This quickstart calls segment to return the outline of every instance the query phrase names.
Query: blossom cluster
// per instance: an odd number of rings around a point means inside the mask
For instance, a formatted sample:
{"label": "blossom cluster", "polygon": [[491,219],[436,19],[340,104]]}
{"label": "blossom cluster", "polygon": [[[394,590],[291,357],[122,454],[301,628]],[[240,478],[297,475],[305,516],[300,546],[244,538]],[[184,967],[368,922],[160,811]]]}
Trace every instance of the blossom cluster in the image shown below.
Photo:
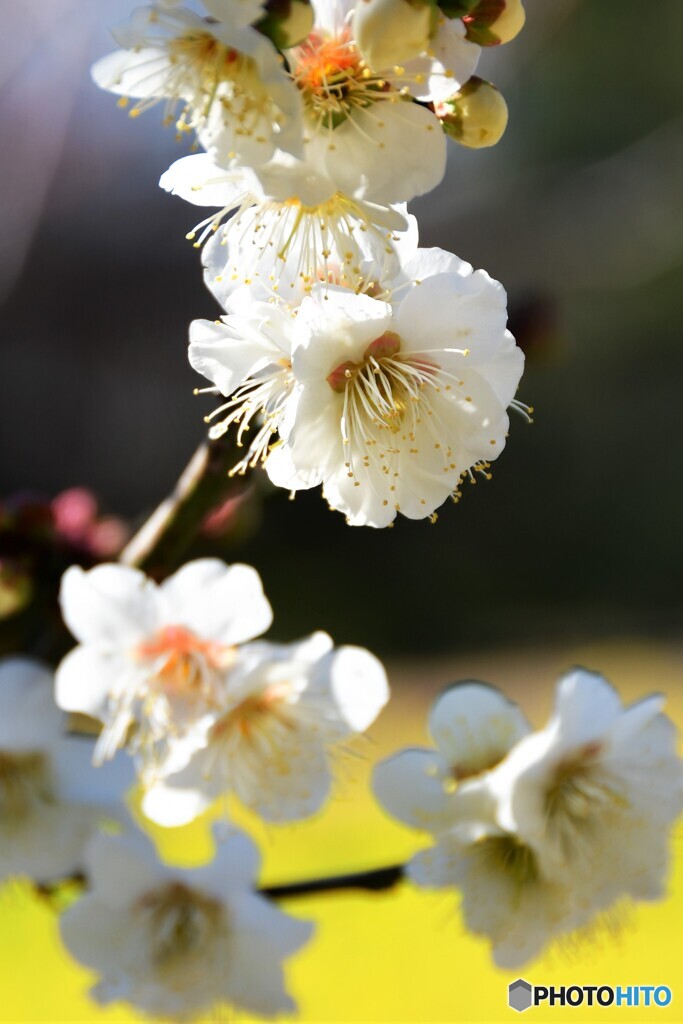
{"label": "blossom cluster", "polygon": [[[485,475],[507,442],[510,410],[532,412],[515,398],[525,360],[508,328],[503,285],[448,251],[420,247],[417,225],[405,204],[439,185],[445,171],[447,138],[475,148],[497,143],[508,119],[505,103],[495,88],[475,75],[482,48],[512,40],[525,20],[518,0],[204,0],[201,13],[177,0],[156,0],[113,31],[120,48],[94,65],[93,78],[135,116],[156,105],[194,149],[163,173],[161,187],[212,212],[189,235],[201,250],[206,285],[224,310],[219,320],[195,320],[190,329],[189,362],[223,401],[207,418],[212,441],[231,431],[243,453],[232,474],[263,466],[272,483],[291,492],[314,488],[354,526],[389,527],[399,513],[411,519],[432,518],[449,496],[458,501],[461,481]],[[89,557],[63,574],[59,598],[62,620],[77,642],[55,669],[22,657],[0,661],[0,879],[27,876],[44,891],[68,878],[86,890],[60,917],[61,936],[72,955],[99,976],[91,994],[101,1005],[123,1000],[148,1015],[170,1019],[206,1018],[224,1004],[267,1017],[296,1009],[284,980],[283,962],[309,942],[314,926],[275,908],[272,891],[259,889],[260,853],[229,819],[235,800],[271,825],[311,818],[334,791],[335,761],[371,726],[390,697],[385,669],[369,650],[335,644],[323,631],[286,645],[263,639],[274,618],[256,569],[207,557],[145,575],[130,544],[117,563],[92,564],[119,551],[125,535],[98,519],[96,506],[85,492],[71,492],[53,512],[61,534]],[[560,680],[554,716],[534,733],[521,711],[493,687],[460,683],[437,700],[429,724],[436,748],[401,751],[375,768],[374,795],[392,816],[432,837],[403,872],[418,886],[460,890],[468,930],[489,939],[497,965],[515,967],[624,899],[654,899],[664,891],[671,826],[683,807],[683,767],[661,698],[652,696],[626,708],[603,677],[578,669]],[[164,864],[146,833],[147,823],[175,829],[196,820],[218,802],[213,859],[197,868]],[[27,599],[13,578],[0,595],[12,614]]]}
{"label": "blossom cluster", "polygon": [[390,814],[403,823],[431,834],[434,844],[414,857],[407,870],[418,887],[461,890],[464,919],[470,931],[489,938],[497,965],[514,969],[538,955],[547,943],[587,927],[592,920],[624,900],[652,900],[662,897],[667,876],[670,829],[683,809],[683,763],[676,753],[676,729],[663,711],[663,698],[655,695],[624,708],[616,691],[601,675],[576,668],[559,680],[553,716],[543,729],[534,733],[519,708],[493,687],[480,683],[463,683],[450,688],[435,703],[429,721],[435,749],[407,749],[378,765],[373,782],[376,796]]}
{"label": "blossom cluster", "polygon": [[194,321],[190,333],[190,362],[226,400],[207,420],[214,438],[231,429],[244,454],[233,468],[239,474],[262,463],[272,482],[292,492],[321,486],[324,499],[353,525],[389,526],[399,513],[416,520],[428,517],[450,496],[458,499],[460,481],[487,471],[506,443],[509,407],[526,411],[515,399],[524,360],[506,326],[506,294],[499,284],[447,252],[419,249],[416,223],[404,204],[436,187],[444,176],[448,136],[473,147],[497,142],[508,118],[504,102],[495,89],[474,75],[482,47],[507,41],[520,30],[525,16],[518,0],[491,5],[481,0],[289,0],[285,3],[206,0],[206,16],[168,1],[141,8],[113,33],[121,48],[94,65],[94,81],[117,94],[133,116],[160,102],[181,139],[189,133],[204,151],[178,160],[162,175],[161,186],[191,203],[216,209],[189,234],[202,251],[206,283],[226,311],[218,322]]}
{"label": "blossom cluster", "polygon": [[[284,987],[282,961],[310,939],[312,925],[284,914],[257,892],[259,856],[254,844],[228,818],[228,793],[269,823],[299,820],[317,813],[331,793],[333,757],[370,726],[390,696],[383,666],[371,653],[357,647],[336,647],[322,631],[293,644],[277,644],[256,638],[271,626],[272,612],[255,569],[203,558],[187,564],[159,585],[135,568],[105,563],[87,571],[73,565],[63,576],[60,599],[65,622],[79,642],[54,673],[31,659],[9,658],[0,664],[0,880],[23,875],[45,888],[69,878],[86,880],[87,892],[61,919],[62,938],[74,956],[101,976],[91,994],[100,1003],[123,1000],[152,1015],[178,1018],[205,1013],[224,1002],[268,1017],[295,1008]],[[194,870],[166,867],[129,809],[134,787],[142,793],[142,816],[167,828],[187,824],[222,797],[212,862]]]}

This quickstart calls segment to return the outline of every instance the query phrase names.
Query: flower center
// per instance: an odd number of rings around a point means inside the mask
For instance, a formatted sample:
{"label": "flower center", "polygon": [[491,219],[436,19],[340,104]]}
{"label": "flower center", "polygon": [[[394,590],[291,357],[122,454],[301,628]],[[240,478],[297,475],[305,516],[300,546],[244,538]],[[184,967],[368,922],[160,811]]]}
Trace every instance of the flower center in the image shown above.
{"label": "flower center", "polygon": [[0,755],[0,816],[10,818],[23,818],[38,807],[52,802],[54,798],[52,790],[48,763],[45,755],[39,752],[14,752],[2,751]]}
{"label": "flower center", "polygon": [[289,729],[294,728],[294,721],[286,712],[287,698],[292,694],[292,685],[286,681],[280,681],[267,687],[259,693],[249,695],[216,723],[212,730],[212,739],[239,738],[250,739],[257,733],[261,734],[271,726],[279,726]]}
{"label": "flower center", "polygon": [[366,66],[348,32],[335,38],[325,38],[317,33],[312,33],[304,44],[296,49],[293,72],[294,80],[301,91],[307,108],[319,125],[332,129],[336,128],[357,110],[364,109],[377,100],[389,89],[388,83]]}
{"label": "flower center", "polygon": [[[210,951],[213,941],[223,922],[224,910],[218,902],[179,883],[173,883],[142,896],[137,905],[138,913],[144,918],[150,941],[152,963],[157,972],[172,981],[180,983],[187,978],[186,971],[193,961],[203,960]],[[180,977],[174,977],[179,970]]]}
{"label": "flower center", "polygon": [[538,864],[534,853],[531,848],[520,842],[514,837],[509,835],[487,837],[478,843],[480,855],[484,857],[496,873],[503,872],[516,887],[521,888],[537,882],[539,878]]}
{"label": "flower center", "polygon": [[625,803],[623,796],[615,786],[615,780],[608,775],[597,759],[601,751],[600,743],[590,743],[574,756],[558,766],[553,779],[545,794],[545,816],[549,827],[558,840],[564,852],[568,855],[576,853],[581,835],[592,831],[605,817],[608,812]]}
{"label": "flower center", "polygon": [[190,694],[203,689],[207,681],[207,675],[230,666],[234,658],[234,649],[201,639],[184,626],[168,626],[159,631],[154,638],[140,645],[135,652],[138,658],[152,661],[153,672],[152,679],[154,685],[168,695]]}
{"label": "flower center", "polygon": [[411,360],[400,356],[401,340],[396,333],[388,331],[368,345],[361,363],[347,361],[337,366],[326,378],[333,391],[344,395],[344,417],[346,428],[346,439],[350,440],[354,427],[361,431],[369,427],[397,433],[402,429],[406,415],[411,406],[420,402],[422,389],[428,384],[435,384],[434,377],[439,368],[423,360]]}

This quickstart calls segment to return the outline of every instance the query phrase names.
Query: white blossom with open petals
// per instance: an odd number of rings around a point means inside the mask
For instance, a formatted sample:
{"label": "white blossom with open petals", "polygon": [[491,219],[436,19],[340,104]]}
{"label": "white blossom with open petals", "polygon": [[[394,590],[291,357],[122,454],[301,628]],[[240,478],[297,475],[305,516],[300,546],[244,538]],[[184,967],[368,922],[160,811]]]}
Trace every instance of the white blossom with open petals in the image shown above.
{"label": "white blossom with open petals", "polygon": [[429,717],[429,731],[435,743],[435,749],[405,749],[382,762],[374,769],[373,790],[380,804],[394,817],[410,826],[436,834],[449,830],[458,823],[481,815],[482,808],[491,803],[478,785],[471,782],[500,762],[520,738],[531,729],[519,708],[493,687],[479,682],[465,682],[447,689],[434,704]]}
{"label": "white blossom with open petals", "polygon": [[416,855],[408,866],[408,875],[419,887],[460,890],[461,907],[467,930],[490,940],[494,962],[499,966],[508,969],[519,967],[540,954],[550,942],[583,926],[591,916],[590,902],[570,882],[543,877],[534,851],[515,836],[500,829],[482,813],[481,819],[455,828],[439,836],[435,846]]}
{"label": "white blossom with open petals", "polygon": [[86,867],[91,890],[65,912],[60,921],[61,936],[70,954],[101,977],[90,992],[99,1004],[123,1002],[148,1015],[179,1021],[198,1015],[205,1020],[225,1006],[269,1017],[296,1009],[284,986],[283,960],[299,950],[312,936],[312,924],[286,915],[254,891],[259,869],[258,850],[244,834],[233,832],[217,844],[215,859],[209,864],[192,870],[166,866],[158,858],[151,843],[143,835],[99,836],[89,846]]}
{"label": "white blossom with open petals", "polygon": [[596,909],[610,905],[621,896],[646,899],[661,897],[667,876],[671,825],[683,809],[683,764],[676,753],[676,729],[662,712],[663,698],[655,695],[624,708],[616,691],[602,676],[577,668],[563,677],[558,684],[555,712],[545,728],[524,738],[492,772],[487,784],[497,803],[497,823],[533,849],[546,876],[558,878],[570,876],[589,889],[591,904]]}
{"label": "white blossom with open petals", "polygon": [[318,280],[337,282],[352,288],[361,287],[372,266],[376,275],[397,274],[404,235],[416,236],[415,219],[407,216],[404,207],[382,205],[339,192],[333,182],[307,165],[282,153],[257,171],[247,168],[222,169],[203,153],[177,160],[161,178],[161,187],[198,206],[218,208],[188,234],[198,248],[206,241],[204,259],[207,283],[226,307],[232,294],[243,286],[259,288],[257,298],[282,298],[286,304]]}
{"label": "white blossom with open petals", "polygon": [[180,134],[195,131],[202,145],[224,164],[236,159],[257,163],[268,161],[276,148],[300,153],[302,142],[302,100],[282,66],[280,58],[272,43],[248,24],[256,9],[243,3],[225,4],[210,0],[223,20],[207,20],[185,8],[153,5],[136,9],[128,22],[112,31],[122,48],[94,64],[92,75],[99,86],[122,96],[123,106],[130,97],[137,101],[129,110],[134,116],[163,100],[168,122],[175,123]]}
{"label": "white blossom with open petals", "polygon": [[366,650],[350,647],[333,648],[329,635],[318,633],[303,641],[285,646],[259,643],[244,647],[238,665],[225,683],[222,707],[175,748],[158,782],[148,790],[142,806],[147,816],[165,826],[183,825],[205,810],[218,797],[231,791],[247,806],[269,821],[288,821],[307,817],[319,810],[329,794],[332,783],[330,756],[341,742],[348,742],[372,723],[390,696],[385,673],[379,661]]}
{"label": "white blossom with open petals", "polygon": [[468,273],[460,269],[424,278],[393,305],[339,288],[315,286],[299,308],[294,329],[292,368],[300,391],[278,460],[265,464],[272,481],[291,490],[305,488],[322,478],[323,494],[330,506],[343,512],[351,525],[389,526],[398,512],[416,520],[430,515],[450,496],[459,497],[458,483],[478,470],[487,476],[490,463],[504,449],[509,423],[506,409],[512,405],[523,367],[523,354],[506,328],[506,297],[503,288],[483,271]]}
{"label": "white blossom with open petals", "polygon": [[[353,36],[351,20],[354,5],[346,0],[326,0],[314,3],[315,25],[309,37],[299,46],[287,51],[287,58],[293,78],[304,100],[304,145],[307,161],[334,182],[340,193],[379,203],[406,202],[435,188],[443,178],[446,161],[446,140],[438,120],[431,110],[413,101],[411,90],[416,78],[402,67],[372,68],[364,61]],[[417,77],[425,99],[430,91],[425,70],[420,67]],[[453,81],[450,77],[447,95],[453,92]]]}
{"label": "white blossom with open petals", "polygon": [[241,564],[229,566],[216,559],[202,559],[188,563],[159,586],[138,570],[120,565],[101,565],[87,572],[72,566],[63,577],[60,598],[64,620],[80,644],[62,660],[56,675],[56,700],[66,710],[84,713],[104,723],[96,750],[96,760],[101,763],[123,745],[143,754],[143,766],[164,758],[170,742],[182,734],[216,704],[225,674],[234,666],[237,646],[261,634],[272,622],[272,612],[255,569]]}
{"label": "white blossom with open petals", "polygon": [[67,735],[67,717],[55,706],[53,675],[48,668],[27,658],[7,658],[0,661],[0,882],[14,876],[27,876],[39,882],[58,880],[83,870],[83,848],[102,820],[120,818],[122,799],[134,780],[133,764],[123,754],[99,773],[91,768],[93,741],[87,738]]}

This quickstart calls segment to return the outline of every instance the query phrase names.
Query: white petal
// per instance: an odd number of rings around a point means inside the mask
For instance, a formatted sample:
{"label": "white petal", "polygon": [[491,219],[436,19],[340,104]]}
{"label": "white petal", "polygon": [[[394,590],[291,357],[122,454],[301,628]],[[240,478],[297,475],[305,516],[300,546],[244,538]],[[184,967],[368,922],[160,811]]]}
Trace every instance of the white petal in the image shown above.
{"label": "white petal", "polygon": [[94,740],[86,737],[65,736],[54,746],[52,754],[52,765],[58,793],[62,799],[117,813],[127,793],[137,780],[133,761],[126,753],[121,752],[101,766],[93,767]]}
{"label": "white petal", "polygon": [[167,828],[179,827],[190,823],[206,811],[213,801],[214,795],[210,792],[202,777],[193,772],[193,781],[196,785],[184,785],[185,779],[184,773],[178,773],[155,783],[146,791],[142,803],[142,808],[144,815],[157,824]]}
{"label": "white petal", "polygon": [[261,857],[258,847],[248,836],[231,825],[221,822],[214,826],[215,852],[213,860],[207,865],[193,870],[191,874],[196,886],[224,901],[237,891],[249,891],[257,885],[261,864]]}
{"label": "white petal", "polygon": [[436,751],[421,749],[406,749],[379,764],[375,770],[372,783],[375,796],[385,809],[394,817],[411,827],[435,833],[442,832],[452,826],[457,817],[453,791],[446,792],[452,779],[450,767]]}
{"label": "white petal", "polygon": [[293,370],[298,380],[305,384],[310,381],[326,382],[327,376],[344,361],[359,361],[370,344],[387,330],[391,323],[391,306],[363,295],[356,295],[347,289],[316,286],[301,304],[296,322],[294,337]]}
{"label": "white petal", "polygon": [[51,746],[63,727],[64,717],[55,704],[53,694],[53,675],[47,666],[26,657],[7,657],[0,660],[0,750],[26,750],[37,751]]}
{"label": "white petal", "polygon": [[461,778],[480,773],[500,762],[518,740],[530,731],[530,726],[519,708],[492,686],[476,682],[463,682],[445,691],[434,704],[430,717],[430,731],[442,755],[451,766],[455,777]]}
{"label": "white petal", "polygon": [[258,189],[258,184],[251,173],[243,169],[234,170],[229,172],[219,166],[206,154],[196,154],[175,161],[162,176],[159,183],[161,188],[195,205],[220,208],[237,206],[254,188]]}
{"label": "white petal", "polygon": [[86,851],[86,869],[91,888],[98,900],[112,908],[121,908],[132,905],[140,896],[156,887],[170,876],[170,871],[159,860],[151,842],[143,833],[135,831],[121,835],[98,835],[90,842]]}
{"label": "white petal", "polygon": [[446,138],[438,120],[432,112],[408,100],[376,102],[369,109],[356,111],[349,120],[330,133],[322,133],[308,145],[319,150],[330,178],[335,181],[339,190],[354,197],[384,204],[405,202],[436,187],[444,176],[446,165]]}
{"label": "white petal", "polygon": [[245,380],[281,357],[282,351],[261,331],[250,329],[242,318],[229,318],[228,322],[193,321],[190,328],[189,361],[193,368],[217,386],[223,395],[228,396]]}
{"label": "white petal", "polygon": [[372,724],[389,699],[389,688],[385,671],[380,661],[368,651],[355,647],[347,646],[340,648],[327,656],[316,669],[316,673],[322,673],[331,689],[340,714],[351,730],[362,733]]}
{"label": "white petal", "polygon": [[121,966],[128,967],[129,956],[125,956],[125,950],[131,947],[131,929],[133,923],[127,911],[104,904],[91,894],[87,894],[67,908],[59,920],[60,935],[69,953],[83,965],[93,970],[107,974],[113,973]]}
{"label": "white petal", "polygon": [[592,742],[602,737],[603,733],[616,722],[622,711],[622,703],[616,690],[599,674],[577,668],[563,676],[558,683],[555,704],[554,716],[560,742],[567,746],[578,746]]}
{"label": "white petal", "polygon": [[58,667],[55,678],[55,698],[58,705],[66,711],[79,712],[100,720],[106,716],[108,700],[116,683],[128,671],[128,666],[123,656],[117,652],[101,652],[94,647],[78,645],[64,658]]}
{"label": "white petal", "polygon": [[98,645],[101,649],[119,648],[123,644],[130,646],[154,632],[158,626],[157,586],[137,569],[106,563],[86,572],[75,565],[68,569],[61,580],[60,601],[63,617],[69,629],[81,643]]}
{"label": "white petal", "polygon": [[272,623],[272,610],[264,595],[260,578],[256,570],[246,565],[236,564],[229,566],[217,559],[205,558],[188,563],[162,584],[163,594],[168,603],[169,624],[184,625],[202,637],[208,637],[222,644],[229,645],[242,643],[264,632]]}
{"label": "white petal", "polygon": [[475,72],[480,56],[480,46],[465,39],[465,25],[460,18],[446,18],[442,16],[435,36],[430,47],[430,54],[405,63],[406,76],[412,95],[423,101],[444,100],[453,96]]}

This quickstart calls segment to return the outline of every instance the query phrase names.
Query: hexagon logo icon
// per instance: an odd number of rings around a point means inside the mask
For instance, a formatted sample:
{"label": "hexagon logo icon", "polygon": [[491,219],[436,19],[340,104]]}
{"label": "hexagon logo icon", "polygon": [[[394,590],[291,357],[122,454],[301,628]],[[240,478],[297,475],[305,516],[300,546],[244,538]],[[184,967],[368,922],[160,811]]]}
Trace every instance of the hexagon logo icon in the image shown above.
{"label": "hexagon logo icon", "polygon": [[533,1002],[532,989],[532,985],[523,979],[519,978],[510,984],[508,990],[508,1001],[509,1007],[520,1013],[530,1008]]}

